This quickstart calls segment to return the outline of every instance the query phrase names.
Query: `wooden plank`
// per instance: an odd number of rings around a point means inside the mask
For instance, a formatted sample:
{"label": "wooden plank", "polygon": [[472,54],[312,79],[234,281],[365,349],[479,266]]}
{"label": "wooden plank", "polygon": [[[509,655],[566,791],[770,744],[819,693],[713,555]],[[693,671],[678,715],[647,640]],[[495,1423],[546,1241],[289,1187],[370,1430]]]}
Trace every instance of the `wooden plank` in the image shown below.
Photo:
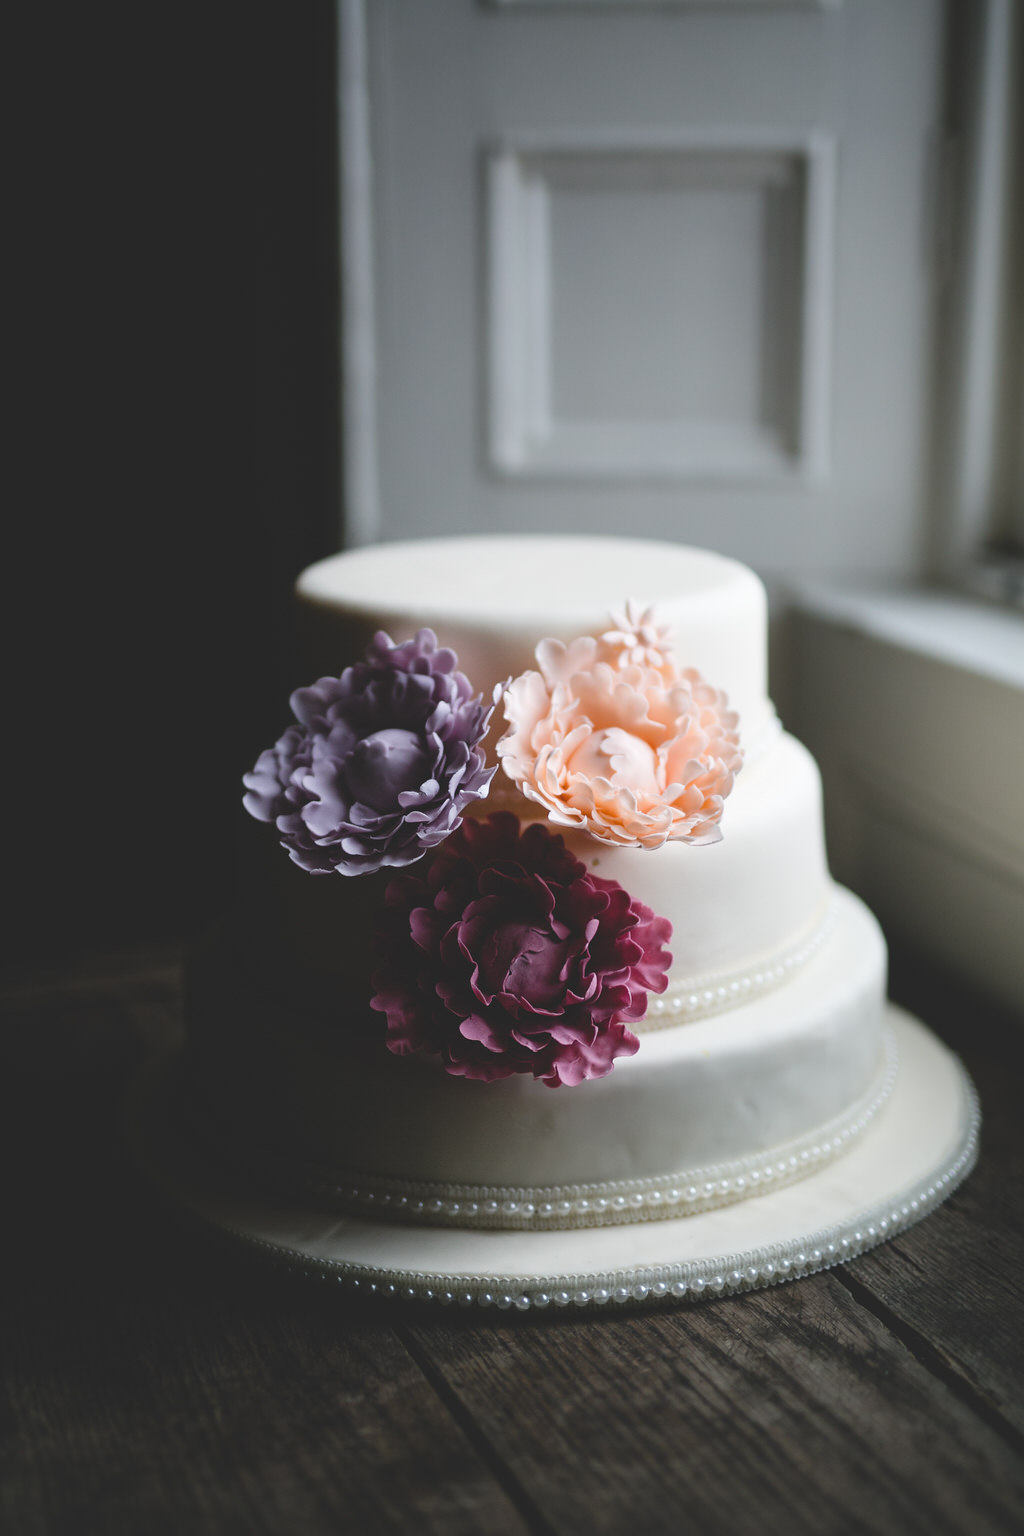
{"label": "wooden plank", "polygon": [[45,1004],[61,996],[71,996],[76,998],[125,996],[155,980],[178,987],[182,962],[182,945],[176,943],[142,948],[85,952],[56,959],[20,961],[0,969],[0,987],[6,1007],[15,1008],[22,1005]]}
{"label": "wooden plank", "polygon": [[1017,1076],[1007,1072],[1005,1058],[990,1051],[969,1050],[963,1054],[979,1090],[983,1108],[982,1152],[976,1170],[944,1208],[897,1239],[873,1251],[847,1268],[852,1288],[860,1300],[873,1308],[930,1367],[961,1383],[964,1394],[979,1410],[1000,1418],[1024,1436],[1024,1239],[1021,1205],[1024,1188],[1024,1148]]}
{"label": "wooden plank", "polygon": [[499,1323],[486,1330],[467,1327],[459,1318],[418,1321],[409,1328],[413,1346],[428,1355],[482,1435],[503,1451],[515,1476],[558,1532],[785,1531],[788,1535],[835,1532],[962,1533],[1019,1532],[1024,1511],[1024,1459],[913,1357],[876,1317],[855,1303],[834,1275],[825,1274],[795,1284],[663,1314]]}
{"label": "wooden plank", "polygon": [[969,1180],[933,1218],[847,1267],[852,1292],[903,1338],[904,1343],[986,1415],[1024,1434],[1024,1131],[1015,1048],[1021,1022],[998,1005],[985,1000],[930,959],[896,946],[892,953],[892,991],[897,1000],[924,1019],[961,1054],[980,1094],[983,1118],[980,1160]]}
{"label": "wooden plank", "polygon": [[131,1011],[95,992],[78,1004],[64,992],[26,1002],[4,1033],[8,1126],[21,1155],[4,1226],[14,1239],[5,1255],[6,1300],[0,1322],[3,1529],[23,1535],[92,1530],[115,1536],[239,1532],[523,1532],[529,1526],[397,1336],[388,1313],[353,1312],[337,1295],[267,1277],[237,1258],[181,1237],[124,1163],[119,1136],[118,1093],[145,1033],[172,1027],[163,979],[140,988]]}
{"label": "wooden plank", "polygon": [[273,1306],[261,1286],[232,1295],[208,1283],[175,1294],[156,1277],[150,1296],[126,1298],[119,1286],[106,1307],[95,1290],[86,1308],[71,1300],[40,1329],[11,1329],[2,1343],[6,1362],[3,1410],[10,1467],[5,1480],[6,1530],[19,1533],[94,1530],[110,1533],[251,1532],[523,1532],[527,1527],[385,1320],[354,1320],[338,1309],[278,1290]]}

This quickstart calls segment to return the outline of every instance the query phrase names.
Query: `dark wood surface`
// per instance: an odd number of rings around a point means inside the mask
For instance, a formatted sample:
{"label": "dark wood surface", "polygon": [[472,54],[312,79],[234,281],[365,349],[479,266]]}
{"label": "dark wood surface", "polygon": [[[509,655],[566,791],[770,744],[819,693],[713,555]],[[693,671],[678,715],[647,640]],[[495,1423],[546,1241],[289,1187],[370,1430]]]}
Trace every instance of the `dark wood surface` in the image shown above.
{"label": "dark wood surface", "polygon": [[469,1316],[347,1300],[188,1237],[159,1213],[121,1154],[118,1103],[126,1078],[146,1053],[179,1030],[178,964],[174,953],[131,953],[11,977],[3,1033],[5,1172],[2,1338],[3,1531],[9,1536],[61,1533],[615,1532],[788,1533],[867,1532],[1018,1532],[1024,1529],[1024,1330],[1021,1319],[1024,1152],[1014,1045],[1024,1027],[917,965],[896,966],[894,990],[960,1049],[980,1089],[986,1121],[978,1170],[944,1207],[904,1235],[845,1267],[768,1290],[662,1311],[549,1317]]}

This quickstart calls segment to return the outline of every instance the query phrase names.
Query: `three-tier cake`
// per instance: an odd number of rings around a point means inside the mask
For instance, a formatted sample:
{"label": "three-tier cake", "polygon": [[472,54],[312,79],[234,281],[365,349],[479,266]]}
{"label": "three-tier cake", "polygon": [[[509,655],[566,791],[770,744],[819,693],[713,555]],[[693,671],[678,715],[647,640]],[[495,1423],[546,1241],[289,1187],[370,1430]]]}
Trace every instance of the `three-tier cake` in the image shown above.
{"label": "three-tier cake", "polygon": [[211,1219],[351,1285],[523,1307],[565,1297],[586,1303],[743,1288],[830,1263],[897,1230],[950,1190],[973,1158],[977,1113],[960,1067],[923,1028],[885,1005],[886,946],[870,912],[828,876],[817,764],[779,724],[767,693],[765,589],[749,569],[712,553],[643,540],[500,536],[390,544],[336,556],[306,570],[296,592],[308,677],[245,782],[260,856],[244,905],[196,953],[188,974],[181,1120],[194,1155],[220,1174],[190,1188]]}

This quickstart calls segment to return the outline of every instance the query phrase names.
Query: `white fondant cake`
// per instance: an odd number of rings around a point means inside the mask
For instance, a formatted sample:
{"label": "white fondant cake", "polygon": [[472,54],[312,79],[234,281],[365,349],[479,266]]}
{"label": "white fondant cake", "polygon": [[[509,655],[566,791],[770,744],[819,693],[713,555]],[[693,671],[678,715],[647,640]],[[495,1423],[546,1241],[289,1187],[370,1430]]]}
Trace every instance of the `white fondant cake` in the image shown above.
{"label": "white fondant cake", "polygon": [[[440,839],[415,862],[346,875],[295,868],[264,828],[268,867],[247,910],[196,955],[188,977],[187,1010],[192,1078],[205,1129],[226,1156],[264,1181],[331,1207],[454,1225],[565,1227],[675,1216],[754,1196],[841,1156],[885,1099],[895,1068],[884,1030],[885,950],[877,924],[857,900],[831,883],[825,860],[818,771],[809,753],[778,728],[766,690],[766,606],[762,585],[746,567],[705,552],[639,540],[502,537],[395,544],[334,557],[303,573],[297,593],[310,678],[333,676],[360,659],[377,629],[403,643],[427,625],[480,693],[532,668],[538,642],[603,635],[631,598],[650,610],[644,667],[658,663],[659,633],[669,632],[678,669],[693,668],[737,710],[745,761],[732,789],[717,757],[721,841],[674,835],[655,848],[619,843],[584,826],[551,824],[542,805],[499,771],[486,798],[460,808],[471,820],[484,821],[496,807],[556,833],[597,882],[615,881],[635,906],[671,923],[671,964],[641,1019],[628,1015],[640,1047],[554,1090],[522,1067],[492,1082],[456,1075],[431,1053],[391,1054],[383,1009],[369,1006],[383,966],[374,937],[395,880],[428,880]],[[497,719],[486,742],[490,758],[506,721]],[[349,829],[347,842],[360,858],[367,844]],[[530,1017],[552,1010],[533,997]],[[303,758],[299,777],[322,771]]]}

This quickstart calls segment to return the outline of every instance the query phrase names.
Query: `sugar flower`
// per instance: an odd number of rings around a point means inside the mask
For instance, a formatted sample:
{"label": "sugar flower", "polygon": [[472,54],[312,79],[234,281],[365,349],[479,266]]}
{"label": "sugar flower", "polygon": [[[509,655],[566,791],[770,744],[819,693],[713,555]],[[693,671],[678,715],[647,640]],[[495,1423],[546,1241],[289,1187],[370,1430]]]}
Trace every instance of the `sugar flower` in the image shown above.
{"label": "sugar flower", "polygon": [[345,669],[339,678],[324,677],[290,696],[295,721],[244,777],[246,809],[258,820],[274,823],[293,861],[310,872],[355,875],[412,863],[458,828],[464,808],[485,796],[495,769],[486,765],[482,742],[501,689],[487,706],[458,669],[455,652],[438,646],[434,632],[422,628],[413,639],[397,645],[382,631],[376,634],[363,661]]}
{"label": "sugar flower", "polygon": [[610,663],[622,668],[628,665],[647,665],[661,670],[669,664],[669,654],[673,648],[671,633],[668,627],[655,624],[651,610],[642,610],[638,604],[630,599],[622,613],[611,612],[612,629],[602,634],[603,649]]}
{"label": "sugar flower", "polygon": [[627,1026],[645,1015],[648,991],[664,991],[671,957],[662,946],[671,938],[671,924],[628,895],[617,882],[594,876],[542,822],[521,830],[517,816],[502,811],[483,821],[469,820],[432,858],[424,870],[396,876],[388,886],[380,926],[380,960],[371,1007],[387,1016],[387,1047],[396,1054],[423,1053],[439,1059],[450,1074],[487,1081],[527,1073],[553,1088],[607,1075],[617,1057],[635,1053],[639,1041]]}
{"label": "sugar flower", "polygon": [[702,844],[719,840],[723,803],[742,764],[737,715],[728,709],[726,695],[706,682],[694,668],[680,670],[671,656],[668,638],[649,615],[629,607],[600,638],[582,637],[568,644],[544,639],[535,650],[539,669],[515,677],[505,693],[505,714],[510,726],[496,747],[506,775],[558,825],[583,829],[608,844],[656,849],[670,839]]}

